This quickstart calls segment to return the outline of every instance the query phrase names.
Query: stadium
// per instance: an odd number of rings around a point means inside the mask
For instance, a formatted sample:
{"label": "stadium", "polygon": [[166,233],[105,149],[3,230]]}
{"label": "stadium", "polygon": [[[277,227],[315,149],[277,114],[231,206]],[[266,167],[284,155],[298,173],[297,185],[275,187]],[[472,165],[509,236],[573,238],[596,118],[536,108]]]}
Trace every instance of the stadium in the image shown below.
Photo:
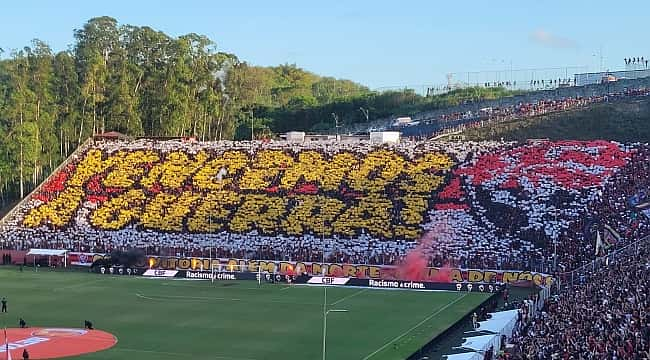
{"label": "stadium", "polygon": [[[261,105],[202,102],[222,89],[236,101],[234,80],[213,75],[219,54],[186,53],[190,68],[205,61],[207,78],[196,78],[196,102],[182,107],[174,96],[153,96],[161,84],[147,61],[133,60],[132,66],[142,66],[141,80],[126,80],[127,66],[106,74],[106,81],[132,81],[145,89],[133,108],[114,102],[131,96],[117,90],[89,96],[100,80],[85,68],[95,53],[93,31],[106,35],[106,24],[117,24],[113,18],[94,18],[76,33],[80,97],[70,107],[81,106],[77,115],[63,105],[71,96],[42,95],[58,111],[47,114],[41,109],[38,76],[24,77],[35,92],[22,94],[20,61],[44,61],[35,49],[0,62],[0,122],[20,134],[15,145],[3,149],[14,160],[1,159],[4,192],[19,194],[0,221],[0,293],[4,331],[0,359],[204,359],[251,360],[287,358],[384,360],[393,359],[643,359],[650,356],[650,320],[648,313],[650,214],[650,146],[647,141],[647,113],[641,110],[640,132],[628,124],[632,140],[604,134],[596,138],[570,133],[521,139],[471,136],[531,124],[544,130],[544,124],[598,109],[645,105],[650,95],[650,79],[645,68],[627,69],[625,78],[616,78],[608,72],[556,82],[556,87],[513,91],[467,88],[497,93],[433,107],[434,97],[405,117],[387,116],[362,120],[340,127],[338,114],[327,130],[263,126],[273,116],[292,118],[309,111]],[[46,86],[63,90],[65,53],[47,59],[53,78]],[[30,127],[13,120],[41,113],[62,120],[45,126],[38,115],[33,125],[41,132],[32,140]],[[126,53],[139,37],[154,41],[147,27],[123,29]],[[360,116],[356,97],[351,102],[349,118]],[[105,51],[109,68],[119,50]],[[314,115],[341,104],[325,103]],[[175,61],[166,74],[182,73]],[[209,104],[217,106],[219,116],[210,113]],[[254,109],[266,115],[246,117]]]}

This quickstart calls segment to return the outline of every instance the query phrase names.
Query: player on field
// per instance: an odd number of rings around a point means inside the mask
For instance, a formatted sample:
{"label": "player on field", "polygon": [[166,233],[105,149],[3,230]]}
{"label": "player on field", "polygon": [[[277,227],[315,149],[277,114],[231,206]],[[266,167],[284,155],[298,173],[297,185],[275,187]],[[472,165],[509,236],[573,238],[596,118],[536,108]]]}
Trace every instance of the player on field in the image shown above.
{"label": "player on field", "polygon": [[6,313],[7,313],[7,301],[5,297],[3,297],[1,301],[2,306],[1,311],[1,312]]}

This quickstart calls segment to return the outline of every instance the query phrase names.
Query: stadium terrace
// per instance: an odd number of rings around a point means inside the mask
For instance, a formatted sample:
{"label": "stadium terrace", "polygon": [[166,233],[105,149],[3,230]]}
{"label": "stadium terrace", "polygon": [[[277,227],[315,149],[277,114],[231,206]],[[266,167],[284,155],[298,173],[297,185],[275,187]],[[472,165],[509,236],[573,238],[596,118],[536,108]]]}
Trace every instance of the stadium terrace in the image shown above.
{"label": "stadium terrace", "polygon": [[[70,158],[51,177],[3,221],[3,247],[7,249],[60,248],[93,253],[108,253],[116,249],[140,248],[150,255],[305,261],[327,261],[333,263],[394,265],[412,251],[424,254],[428,266],[451,266],[482,269],[521,269],[551,272],[554,265],[564,270],[575,268],[614,243],[596,244],[592,228],[606,225],[616,233],[622,244],[649,234],[649,218],[626,201],[646,184],[650,151],[647,144],[623,144],[606,141],[543,141],[526,143],[492,142],[445,143],[429,141],[404,141],[397,145],[376,145],[361,141],[294,144],[285,142],[204,142],[144,139],[89,141]],[[558,257],[553,262],[552,247],[556,244]]]}

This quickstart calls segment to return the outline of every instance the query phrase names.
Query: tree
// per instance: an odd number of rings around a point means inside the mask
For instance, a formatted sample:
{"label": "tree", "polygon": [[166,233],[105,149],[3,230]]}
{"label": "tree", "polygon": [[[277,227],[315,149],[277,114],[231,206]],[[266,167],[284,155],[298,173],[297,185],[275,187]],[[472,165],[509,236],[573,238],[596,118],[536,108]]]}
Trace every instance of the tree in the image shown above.
{"label": "tree", "polygon": [[142,123],[138,109],[139,105],[139,98],[136,93],[136,88],[137,80],[141,75],[141,70],[135,65],[128,63],[125,52],[120,49],[116,55],[111,57],[108,65],[111,71],[107,80],[106,100],[104,106],[106,119],[106,126],[108,130],[120,132],[131,135],[143,135]]}
{"label": "tree", "polygon": [[[82,85],[81,87],[83,104],[79,133],[78,144],[87,136],[97,133],[101,128],[101,132],[105,132],[105,112],[103,108],[107,93],[106,83],[109,76],[109,63],[114,53],[120,46],[120,32],[117,25],[117,20],[107,16],[90,19],[83,28],[75,31],[74,35],[76,40],[75,53]],[[92,133],[88,132],[92,122]]]}
{"label": "tree", "polygon": [[39,136],[41,147],[39,154],[40,159],[34,159],[34,176],[33,183],[36,184],[42,179],[44,174],[42,167],[46,163],[48,172],[53,170],[58,159],[56,156],[58,143],[55,131],[55,120],[57,116],[55,104],[54,85],[53,55],[49,46],[42,41],[36,39],[32,41],[32,48],[26,48],[30,67],[30,88],[34,95],[34,120],[37,126],[36,136]]}
{"label": "tree", "polygon": [[313,96],[317,99],[319,104],[326,104],[348,98],[357,97],[369,93],[369,89],[365,87],[348,80],[340,80],[330,77],[323,77],[312,85],[312,90]]}
{"label": "tree", "polygon": [[19,194],[22,199],[25,194],[25,178],[31,178],[34,173],[33,168],[26,168],[25,164],[33,164],[38,160],[40,152],[40,144],[38,130],[38,126],[35,121],[36,105],[36,96],[30,88],[30,71],[29,58],[25,55],[25,51],[13,52],[8,68],[10,93],[5,111],[9,122],[6,142],[8,151],[12,154],[10,162],[17,165],[19,173]]}
{"label": "tree", "polygon": [[164,114],[164,91],[166,86],[168,62],[170,56],[172,39],[165,34],[148,27],[138,27],[126,25],[121,28],[122,47],[125,49],[127,61],[137,69],[137,79],[135,80],[134,93],[139,99],[138,108],[142,125],[143,133],[150,136],[161,136],[161,124]]}
{"label": "tree", "polygon": [[265,137],[290,130],[310,130],[327,131],[335,126],[330,114],[335,113],[348,125],[367,121],[358,108],[369,109],[375,118],[409,114],[478,99],[506,96],[512,93],[500,88],[456,90],[441,96],[423,97],[408,89],[388,92],[375,92],[352,81],[319,76],[290,63],[271,67],[251,66],[234,54],[218,51],[216,44],[206,36],[194,33],[173,37],[149,27],[120,24],[116,19],[104,16],[91,19],[73,33],[75,41],[70,50],[54,54],[44,41],[34,40],[29,47],[13,52],[10,59],[0,59],[0,196],[22,196],[35,186],[80,144],[95,133],[113,130],[136,136],[195,136],[203,140],[250,139],[251,122],[256,137]]}
{"label": "tree", "polygon": [[74,55],[68,51],[58,52],[54,58],[53,65],[54,76],[53,77],[53,90],[55,98],[55,104],[57,117],[55,123],[56,130],[55,132],[59,138],[59,153],[61,158],[67,157],[70,153],[72,149],[72,144],[76,142],[78,132],[75,130],[81,121],[80,108],[80,86],[78,76],[76,71]]}
{"label": "tree", "polygon": [[106,67],[99,52],[86,55],[88,56],[84,61],[84,71],[81,76],[82,80],[81,85],[81,98],[83,102],[81,109],[81,115],[79,127],[78,145],[86,138],[97,133],[100,128],[104,133],[105,124],[103,121],[104,117],[101,111],[106,97],[106,92],[105,88],[107,79],[107,75]]}

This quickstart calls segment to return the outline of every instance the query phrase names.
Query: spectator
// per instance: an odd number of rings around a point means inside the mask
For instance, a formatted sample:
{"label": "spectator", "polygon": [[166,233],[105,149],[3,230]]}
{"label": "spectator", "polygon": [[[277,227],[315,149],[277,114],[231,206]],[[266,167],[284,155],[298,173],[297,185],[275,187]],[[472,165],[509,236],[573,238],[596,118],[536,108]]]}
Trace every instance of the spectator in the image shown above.
{"label": "spectator", "polygon": [[[415,247],[425,254],[430,266],[446,265],[468,268],[534,270],[543,272],[568,271],[596,258],[594,237],[583,230],[593,218],[600,231],[607,224],[622,235],[620,242],[612,245],[609,251],[650,234],[649,220],[626,201],[650,186],[650,145],[597,141],[440,143],[429,141],[406,141],[394,146],[377,146],[361,141],[294,144],[283,142],[204,143],[142,139],[133,141],[116,140],[93,143],[55,175],[1,225],[4,236],[0,244],[7,249],[50,248],[102,253],[138,247],[151,255],[244,258],[374,264],[397,264]],[[322,201],[329,201],[323,216],[316,211]]]}
{"label": "spectator", "polygon": [[558,296],[548,300],[540,314],[522,323],[521,334],[515,337],[515,357],[528,359],[570,358],[601,359],[646,359],[650,357],[650,315],[647,310],[650,306],[650,299],[647,295],[650,290],[650,254],[646,241],[637,254],[633,251],[597,271],[588,273],[585,282],[568,288]]}

